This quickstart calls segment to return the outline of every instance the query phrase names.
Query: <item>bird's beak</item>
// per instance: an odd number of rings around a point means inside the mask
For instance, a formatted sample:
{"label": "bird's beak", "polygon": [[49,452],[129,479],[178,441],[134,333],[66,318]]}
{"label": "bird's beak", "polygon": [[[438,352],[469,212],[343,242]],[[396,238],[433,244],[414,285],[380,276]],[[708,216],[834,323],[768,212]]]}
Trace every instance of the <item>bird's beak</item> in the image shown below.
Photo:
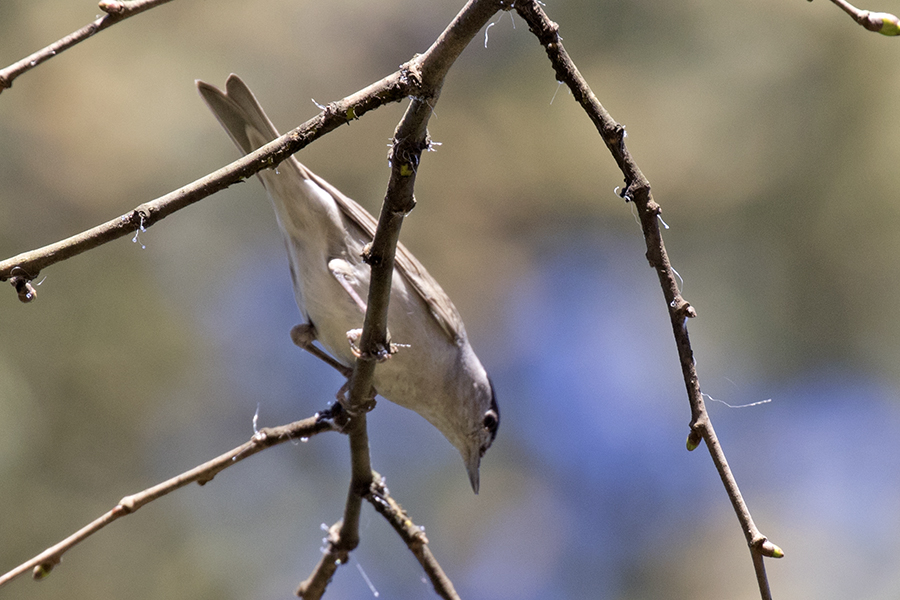
{"label": "bird's beak", "polygon": [[480,483],[479,470],[480,462],[481,458],[477,450],[465,459],[466,467],[471,486],[475,494],[478,494],[479,490],[479,481]]}

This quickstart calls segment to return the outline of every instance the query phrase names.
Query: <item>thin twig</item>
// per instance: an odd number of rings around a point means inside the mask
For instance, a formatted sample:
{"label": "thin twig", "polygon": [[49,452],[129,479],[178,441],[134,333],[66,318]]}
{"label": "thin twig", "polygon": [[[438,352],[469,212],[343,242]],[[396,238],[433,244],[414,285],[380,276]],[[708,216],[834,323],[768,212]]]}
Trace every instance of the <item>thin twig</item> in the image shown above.
{"label": "thin twig", "polygon": [[[362,495],[388,522],[395,530],[421,565],[438,595],[446,600],[460,600],[453,585],[431,552],[423,529],[415,525],[398,502],[391,497],[380,475],[373,473],[372,481],[368,490]],[[341,521],[328,528],[327,545],[319,561],[308,578],[297,587],[296,595],[307,600],[323,596],[329,582],[339,566],[346,563],[349,557],[349,552],[340,538],[343,522]]]}
{"label": "thin twig", "polygon": [[400,100],[417,91],[418,78],[409,76],[405,66],[393,74],[339,101],[331,103],[320,113],[300,126],[247,155],[208,175],[152,201],[140,205],[126,213],[105,223],[58,242],[0,261],[0,281],[10,280],[23,302],[32,299],[24,293],[24,283],[37,277],[42,269],[124,236],[149,227],[169,215],[183,208],[247,178],[264,168],[274,168],[289,156],[336,128],[382,105]]}
{"label": "thin twig", "polygon": [[437,594],[446,600],[460,600],[451,582],[438,563],[431,552],[423,529],[415,524],[398,502],[391,497],[388,490],[380,476],[376,476],[366,497],[376,511],[382,514],[403,540],[420,563],[431,581]]}
{"label": "thin twig", "polygon": [[35,579],[46,577],[66,552],[107,525],[137,510],[147,504],[189,484],[196,482],[202,485],[210,481],[221,471],[265,449],[293,439],[307,438],[323,432],[337,430],[331,418],[330,411],[325,411],[315,416],[283,426],[261,429],[247,442],[207,462],[168,480],[135,494],[123,497],[114,508],[65,539],[0,577],[0,587],[31,570]]}
{"label": "thin twig", "polygon": [[308,578],[299,585],[295,593],[299,597],[309,600],[319,600],[324,594],[328,584],[339,566],[347,561],[350,552],[342,548],[343,544],[339,536],[342,524],[343,523],[339,521],[328,529],[327,545],[319,561]]}
{"label": "thin twig", "polygon": [[5,89],[11,87],[14,79],[62,52],[125,19],[171,1],[172,0],[135,0],[131,1],[109,0],[102,0],[99,4],[99,8],[107,13],[81,28],[38,51],[16,62],[0,71],[0,94]]}
{"label": "thin twig", "polygon": [[625,188],[621,195],[627,201],[634,202],[638,210],[647,248],[647,259],[658,275],[669,313],[692,414],[688,447],[694,449],[700,438],[704,440],[734,508],[749,545],[761,595],[764,600],[770,600],[771,596],[762,560],[762,556],[783,557],[782,550],[770,542],[757,529],[726,460],[713,428],[702,397],[687,328],[687,319],[696,316],[695,310],[682,296],[666,252],[659,225],[660,206],[653,199],[648,181],[631,156],[625,143],[625,129],[612,118],[599,102],[567,53],[558,34],[558,26],[547,17],[537,1],[516,1],[515,9],[523,17],[546,51],[556,72],[557,80],[566,83],[595,125],[625,177]]}
{"label": "thin twig", "polygon": [[882,12],[873,12],[866,10],[857,8],[845,0],[832,0],[832,2],[838,6],[854,19],[861,26],[870,31],[876,32],[888,36],[896,36],[900,35],[900,20],[897,16],[890,13]]}

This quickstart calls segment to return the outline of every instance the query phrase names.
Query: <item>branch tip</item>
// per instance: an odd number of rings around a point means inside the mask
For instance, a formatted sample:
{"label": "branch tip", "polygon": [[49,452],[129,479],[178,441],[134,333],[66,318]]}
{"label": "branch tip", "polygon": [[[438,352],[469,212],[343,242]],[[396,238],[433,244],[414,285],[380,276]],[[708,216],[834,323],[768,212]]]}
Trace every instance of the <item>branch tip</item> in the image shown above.
{"label": "branch tip", "polygon": [[886,36],[895,36],[900,35],[900,21],[897,16],[889,13],[881,12],[873,12],[862,10],[856,20],[868,30],[876,32]]}
{"label": "branch tip", "polygon": [[896,36],[900,35],[900,19],[891,13],[877,12],[857,8],[845,0],[833,0],[831,1],[853,18],[856,22],[867,30],[879,33],[886,36]]}

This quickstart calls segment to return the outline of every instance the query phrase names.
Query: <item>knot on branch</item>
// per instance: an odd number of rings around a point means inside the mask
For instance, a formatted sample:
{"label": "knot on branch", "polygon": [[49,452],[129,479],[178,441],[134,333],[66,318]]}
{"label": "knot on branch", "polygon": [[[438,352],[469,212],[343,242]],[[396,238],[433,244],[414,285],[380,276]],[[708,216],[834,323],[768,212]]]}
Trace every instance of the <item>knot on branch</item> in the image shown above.
{"label": "knot on branch", "polygon": [[[352,377],[337,393],[338,404],[341,407],[334,421],[341,433],[348,434],[355,423],[354,418],[372,411],[377,405],[376,397],[377,393],[374,387],[370,387],[363,397],[356,403],[352,403]],[[359,361],[378,362],[377,358],[368,353],[360,352],[356,345],[351,343],[351,349]],[[378,348],[382,348],[384,344],[377,343]]]}
{"label": "knot on branch", "polygon": [[150,227],[152,216],[150,209],[146,205],[142,205],[133,210],[130,216],[130,223],[136,230],[145,231],[146,227]]}
{"label": "knot on branch", "polygon": [[135,511],[138,507],[136,503],[134,495],[130,495],[122,498],[117,505],[114,510],[120,513],[125,514],[129,514]]}
{"label": "knot on branch", "polygon": [[[352,415],[345,407],[342,401],[338,401],[316,414],[316,425],[327,425],[329,429],[336,431],[340,433],[347,434]],[[349,381],[338,393],[338,395],[345,393],[345,388],[349,385]],[[339,400],[343,399],[339,396]]]}
{"label": "knot on branch", "polygon": [[670,308],[674,315],[681,320],[688,318],[695,318],[697,315],[696,311],[692,305],[679,294],[670,302]]}
{"label": "knot on branch", "polygon": [[[416,173],[420,160],[422,152],[433,149],[434,145],[429,135],[426,134],[424,138],[420,140],[411,140],[408,138],[395,138],[391,141],[388,157],[390,166],[398,165],[399,173],[401,177],[412,177]],[[410,206],[405,212],[407,213],[413,209]],[[416,100],[422,102],[426,101],[422,99],[418,98]]]}
{"label": "knot on branch", "polygon": [[383,256],[373,252],[373,241],[366,244],[361,253],[362,260],[371,267],[374,268],[381,265],[383,261]]}
{"label": "knot on branch", "polygon": [[400,84],[405,87],[408,95],[417,95],[423,89],[423,76],[421,71],[420,58],[423,55],[415,54],[411,60],[400,66],[399,77]]}
{"label": "knot on branch", "polygon": [[344,412],[343,407],[340,403],[336,403],[323,410],[316,413],[316,426],[326,424],[339,426],[338,421],[342,420],[346,421],[346,416]]}
{"label": "knot on branch", "polygon": [[[539,42],[549,52],[558,52],[558,45],[560,41],[558,24],[548,18],[546,14],[530,2],[511,3],[501,2],[502,9],[505,10],[515,9],[522,18],[528,23],[530,31],[538,38]],[[507,4],[510,4],[509,8],[505,8]]]}
{"label": "knot on branch", "polygon": [[[353,120],[358,120],[357,106],[353,104],[347,104],[346,99],[333,101],[323,105],[314,101],[316,107],[321,110],[320,114],[315,117],[316,127],[324,127],[331,121],[336,119],[343,120],[345,124],[349,125]],[[292,141],[297,141],[304,137],[308,144],[311,140],[308,132],[303,132],[307,135],[295,135],[291,137]],[[285,157],[276,160],[274,156],[269,160],[273,161],[269,168],[273,169],[288,157]]]}
{"label": "knot on branch", "polygon": [[641,211],[645,210],[649,212],[651,216],[656,217],[661,213],[661,207],[655,202],[650,199],[651,186],[645,179],[641,180],[633,179],[629,181],[626,178],[625,187],[620,189],[617,186],[616,193],[627,202],[634,202]]}
{"label": "knot on branch", "polygon": [[614,126],[612,135],[616,145],[621,148],[624,147],[624,141],[627,136],[627,132],[625,126],[620,123],[616,123]]}

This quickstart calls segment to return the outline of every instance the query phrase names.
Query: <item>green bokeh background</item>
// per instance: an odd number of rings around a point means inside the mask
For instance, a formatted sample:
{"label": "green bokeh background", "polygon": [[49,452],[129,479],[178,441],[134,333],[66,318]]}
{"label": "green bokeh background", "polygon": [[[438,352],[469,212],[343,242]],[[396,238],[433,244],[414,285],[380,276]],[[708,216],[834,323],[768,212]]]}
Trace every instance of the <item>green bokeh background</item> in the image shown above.
{"label": "green bokeh background", "polygon": [[[900,464],[900,373],[898,164],[900,157],[900,47],[898,41],[866,32],[826,0],[575,1],[546,3],[571,55],[603,104],[628,130],[628,144],[664,210],[666,245],[699,317],[689,323],[703,390],[734,405],[772,398],[772,403],[740,410],[710,405],[725,449],[759,526],[788,556],[767,564],[776,598],[896,598],[900,593]],[[498,441],[483,463],[481,495],[471,495],[456,451],[417,416],[382,401],[371,418],[374,466],[431,539],[433,550],[464,598],[758,598],[745,542],[705,450],[683,451],[689,415],[663,301],[630,208],[613,194],[622,177],[586,117],[556,81],[542,50],[521,20],[506,13],[463,54],[448,80],[429,130],[441,147],[424,157],[417,184],[418,203],[401,237],[451,294],[499,391],[503,420]],[[263,426],[304,418],[325,406],[342,382],[325,367],[291,346],[287,331],[298,321],[279,233],[261,187],[253,180],[195,205],[143,232],[45,270],[37,302],[22,306],[8,287],[0,300],[0,571],[10,569],[114,506],[119,499],[207,460],[248,439],[257,404]],[[195,78],[222,85],[229,72],[241,74],[283,131],[317,114],[316,106],[356,91],[428,48],[462,3],[398,0],[377,3],[179,0],[115,26],[16,80],[0,97],[0,254],[4,258],[60,239],[122,214],[235,159],[237,153],[194,91]],[[203,488],[191,486],[117,523],[69,553],[46,582],[18,581],[0,591],[0,598],[287,598],[318,560],[322,524],[339,519],[348,475],[346,440],[333,434],[266,452],[227,471]],[[301,153],[299,159],[375,212],[388,179],[387,144],[404,107],[398,103],[334,132]],[[9,64],[95,18],[91,2],[3,0],[0,4],[0,63]],[[356,559],[385,598],[431,597],[415,561],[377,515],[368,510]],[[364,598],[371,594],[354,564],[338,572],[327,598]],[[900,4],[886,0],[870,9],[900,12]]]}

